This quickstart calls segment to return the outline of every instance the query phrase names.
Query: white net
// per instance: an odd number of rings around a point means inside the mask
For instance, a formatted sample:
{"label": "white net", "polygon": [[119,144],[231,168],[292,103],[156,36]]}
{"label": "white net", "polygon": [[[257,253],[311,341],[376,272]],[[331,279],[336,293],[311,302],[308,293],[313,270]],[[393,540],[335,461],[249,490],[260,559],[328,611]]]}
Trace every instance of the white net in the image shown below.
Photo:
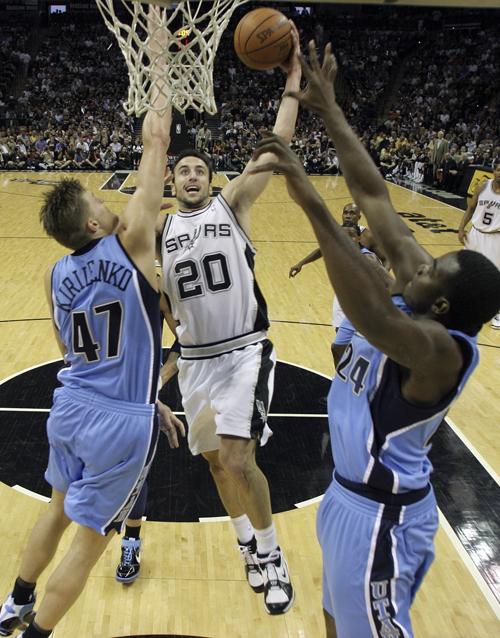
{"label": "white net", "polygon": [[201,112],[205,111],[212,114],[216,112],[213,84],[213,69],[216,52],[223,32],[235,8],[249,0],[215,0],[208,2],[201,0],[182,0],[176,3],[165,0],[95,0],[109,30],[114,33],[126,62],[129,76],[129,92],[124,107],[128,114],[134,113],[139,116],[147,110],[164,111],[166,107],[160,108],[155,107],[158,91],[166,96],[175,108],[181,112],[191,107]]}

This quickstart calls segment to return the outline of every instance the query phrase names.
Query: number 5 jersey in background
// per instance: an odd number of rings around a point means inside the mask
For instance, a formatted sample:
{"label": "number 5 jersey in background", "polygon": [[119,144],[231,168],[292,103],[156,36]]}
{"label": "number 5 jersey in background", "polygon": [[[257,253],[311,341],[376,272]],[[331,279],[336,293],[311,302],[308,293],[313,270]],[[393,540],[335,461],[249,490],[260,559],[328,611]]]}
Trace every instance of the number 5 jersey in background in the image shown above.
{"label": "number 5 jersey in background", "polygon": [[52,274],[52,300],[55,323],[67,351],[65,358],[67,366],[58,373],[58,380],[67,388],[92,390],[106,397],[126,402],[146,404],[154,403],[156,399],[161,358],[161,317],[159,307],[159,295],[135,266],[115,234],[95,240],[79,250],[62,258],[55,264]]}

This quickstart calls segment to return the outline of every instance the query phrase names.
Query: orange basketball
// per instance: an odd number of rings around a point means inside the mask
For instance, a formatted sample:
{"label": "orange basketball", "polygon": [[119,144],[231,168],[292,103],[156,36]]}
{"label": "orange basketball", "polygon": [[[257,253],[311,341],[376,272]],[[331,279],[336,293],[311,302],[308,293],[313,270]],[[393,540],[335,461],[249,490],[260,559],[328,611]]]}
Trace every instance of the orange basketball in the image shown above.
{"label": "orange basketball", "polygon": [[272,69],[286,60],[292,49],[291,25],[285,15],[275,9],[267,8],[258,8],[248,13],[240,20],[234,33],[234,48],[241,61],[250,68],[258,70]]}

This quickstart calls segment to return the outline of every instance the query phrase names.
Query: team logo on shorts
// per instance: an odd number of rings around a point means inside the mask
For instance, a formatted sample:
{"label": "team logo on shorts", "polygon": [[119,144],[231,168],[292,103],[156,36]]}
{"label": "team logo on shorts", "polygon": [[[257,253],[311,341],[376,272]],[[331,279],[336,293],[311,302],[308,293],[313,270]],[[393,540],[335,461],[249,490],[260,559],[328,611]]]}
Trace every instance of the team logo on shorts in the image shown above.
{"label": "team logo on shorts", "polygon": [[267,420],[267,414],[264,402],[258,399],[255,401],[257,409],[260,415],[262,422],[265,424]]}

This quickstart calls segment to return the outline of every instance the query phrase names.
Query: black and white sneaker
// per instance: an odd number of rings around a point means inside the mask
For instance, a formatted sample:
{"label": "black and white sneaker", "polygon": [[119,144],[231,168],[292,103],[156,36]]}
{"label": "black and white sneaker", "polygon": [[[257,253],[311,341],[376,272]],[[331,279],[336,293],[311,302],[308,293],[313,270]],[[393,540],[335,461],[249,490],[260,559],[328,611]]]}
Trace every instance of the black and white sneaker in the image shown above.
{"label": "black and white sneaker", "polygon": [[140,570],[140,557],[141,541],[142,540],[124,537],[121,542],[121,561],[117,568],[115,577],[117,581],[125,584],[133,582],[139,576]]}
{"label": "black and white sneaker", "polygon": [[245,564],[245,568],[247,580],[250,586],[256,593],[260,593],[264,591],[264,582],[262,573],[257,556],[257,546],[255,536],[248,544],[240,544],[238,545],[241,557]]}
{"label": "black and white sneaker", "polygon": [[35,594],[33,594],[30,602],[24,605],[19,605],[15,604],[11,593],[0,609],[0,636],[9,636],[17,629],[25,629],[33,619],[35,615],[33,610],[36,599]]}
{"label": "black and white sneaker", "polygon": [[266,556],[258,556],[264,579],[264,602],[266,610],[269,614],[274,615],[286,613],[291,607],[294,601],[294,590],[289,575],[287,563],[279,547]]}

